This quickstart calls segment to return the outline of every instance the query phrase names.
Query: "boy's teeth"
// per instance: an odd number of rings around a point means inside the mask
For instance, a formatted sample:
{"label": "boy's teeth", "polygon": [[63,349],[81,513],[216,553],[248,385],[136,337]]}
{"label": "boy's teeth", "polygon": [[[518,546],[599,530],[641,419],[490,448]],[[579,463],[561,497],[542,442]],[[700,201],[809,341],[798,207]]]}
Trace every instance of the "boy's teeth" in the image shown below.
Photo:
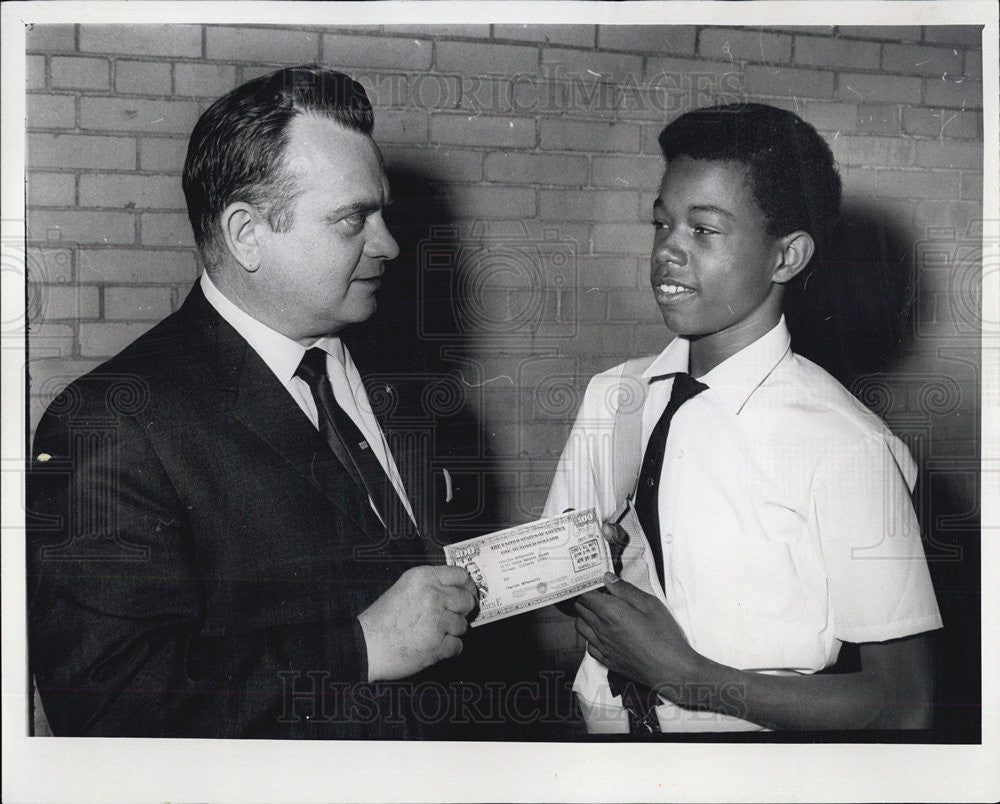
{"label": "boy's teeth", "polygon": [[659,287],[660,291],[666,293],[675,293],[684,292],[690,289],[677,285],[671,284],[661,284]]}

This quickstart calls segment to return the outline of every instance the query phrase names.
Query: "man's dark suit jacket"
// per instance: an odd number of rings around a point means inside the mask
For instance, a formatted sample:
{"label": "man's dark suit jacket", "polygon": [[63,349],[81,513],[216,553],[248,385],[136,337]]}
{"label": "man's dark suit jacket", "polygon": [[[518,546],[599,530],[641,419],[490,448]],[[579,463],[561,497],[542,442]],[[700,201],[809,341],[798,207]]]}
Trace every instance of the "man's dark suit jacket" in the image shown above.
{"label": "man's dark suit jacket", "polygon": [[49,407],[36,431],[28,481],[29,662],[55,735],[234,737],[413,737],[449,733],[422,730],[407,713],[411,689],[368,685],[364,638],[356,617],[413,564],[443,562],[443,554],[410,529],[388,535],[366,498],[262,359],[214,310],[196,285],[181,309],[102,366],[70,385]]}

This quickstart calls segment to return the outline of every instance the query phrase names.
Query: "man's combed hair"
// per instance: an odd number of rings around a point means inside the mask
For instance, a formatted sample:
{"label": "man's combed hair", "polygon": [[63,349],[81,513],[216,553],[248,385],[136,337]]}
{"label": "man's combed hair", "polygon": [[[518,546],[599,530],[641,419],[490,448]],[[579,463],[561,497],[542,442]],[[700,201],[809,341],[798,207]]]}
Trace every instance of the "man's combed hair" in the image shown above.
{"label": "man's combed hair", "polygon": [[183,188],[195,240],[204,261],[210,266],[216,263],[220,245],[217,227],[221,213],[231,202],[251,203],[262,211],[273,230],[283,231],[292,225],[290,203],[296,192],[293,180],[285,168],[283,157],[288,139],[289,122],[298,114],[317,114],[331,119],[350,129],[370,136],[374,122],[373,110],[363,87],[345,74],[313,66],[299,66],[278,71],[243,84],[216,101],[202,114],[191,135],[183,175]]}
{"label": "man's combed hair", "polygon": [[665,127],[659,137],[659,144],[667,161],[682,155],[701,160],[738,161],[746,166],[749,187],[765,217],[768,234],[778,237],[800,230],[809,232],[822,248],[839,216],[841,184],[832,153],[828,145],[815,129],[792,112],[762,104],[732,104],[699,109],[684,114]]}

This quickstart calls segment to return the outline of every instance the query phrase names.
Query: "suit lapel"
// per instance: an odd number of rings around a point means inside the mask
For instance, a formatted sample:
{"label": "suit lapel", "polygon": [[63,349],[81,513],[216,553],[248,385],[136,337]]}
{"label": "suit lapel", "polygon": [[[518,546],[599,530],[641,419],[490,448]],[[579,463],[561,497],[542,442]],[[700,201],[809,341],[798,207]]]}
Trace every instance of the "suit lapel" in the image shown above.
{"label": "suit lapel", "polygon": [[301,474],[304,479],[356,524],[362,532],[378,534],[383,528],[363,493],[282,384],[259,356],[236,331],[208,302],[197,283],[182,308],[185,319],[185,331],[191,340],[192,371],[199,362],[218,391],[220,401],[239,424],[254,433],[267,447],[280,455]]}

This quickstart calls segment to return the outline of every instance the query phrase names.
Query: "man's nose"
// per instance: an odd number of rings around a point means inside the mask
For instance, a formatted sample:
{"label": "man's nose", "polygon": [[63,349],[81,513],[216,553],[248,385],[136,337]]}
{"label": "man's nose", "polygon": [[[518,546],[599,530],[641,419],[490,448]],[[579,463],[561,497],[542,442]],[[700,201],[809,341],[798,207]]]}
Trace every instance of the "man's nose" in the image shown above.
{"label": "man's nose", "polygon": [[365,255],[369,257],[388,261],[398,256],[400,250],[397,242],[389,230],[381,214],[377,214],[369,218],[372,228],[371,234],[366,241],[364,251]]}

